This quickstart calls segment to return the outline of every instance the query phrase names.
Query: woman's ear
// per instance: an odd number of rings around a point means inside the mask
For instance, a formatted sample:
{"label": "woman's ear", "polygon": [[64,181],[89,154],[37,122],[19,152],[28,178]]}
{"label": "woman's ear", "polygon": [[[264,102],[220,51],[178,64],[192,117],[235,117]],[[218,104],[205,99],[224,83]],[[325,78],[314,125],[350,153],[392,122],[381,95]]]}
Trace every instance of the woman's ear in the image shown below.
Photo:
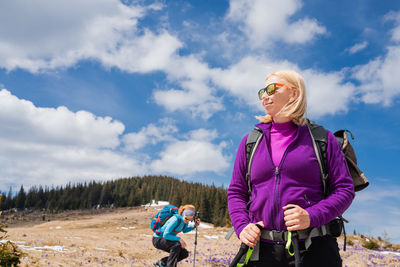
{"label": "woman's ear", "polygon": [[291,101],[289,102],[294,102],[299,96],[299,90],[298,88],[294,88],[292,91],[292,95],[289,100]]}

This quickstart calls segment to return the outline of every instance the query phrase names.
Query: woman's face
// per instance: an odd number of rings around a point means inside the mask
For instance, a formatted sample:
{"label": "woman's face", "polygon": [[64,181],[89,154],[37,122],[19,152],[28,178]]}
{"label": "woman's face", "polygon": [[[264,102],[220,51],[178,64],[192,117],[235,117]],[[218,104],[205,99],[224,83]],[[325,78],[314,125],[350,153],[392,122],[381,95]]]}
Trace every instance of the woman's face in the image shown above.
{"label": "woman's face", "polygon": [[[275,91],[275,93],[269,96],[267,93],[264,93],[262,97],[262,104],[265,109],[267,114],[271,116],[274,122],[280,123],[290,121],[290,118],[283,118],[278,114],[285,105],[290,101],[293,96],[293,89],[291,89],[287,86],[281,86],[283,87],[276,86],[279,87]],[[287,84],[286,81],[276,76],[270,76],[266,81],[266,86],[272,83],[276,83]]]}
{"label": "woman's face", "polygon": [[192,216],[186,215],[188,216],[184,216],[184,222],[186,223],[190,221],[192,221],[194,216]]}

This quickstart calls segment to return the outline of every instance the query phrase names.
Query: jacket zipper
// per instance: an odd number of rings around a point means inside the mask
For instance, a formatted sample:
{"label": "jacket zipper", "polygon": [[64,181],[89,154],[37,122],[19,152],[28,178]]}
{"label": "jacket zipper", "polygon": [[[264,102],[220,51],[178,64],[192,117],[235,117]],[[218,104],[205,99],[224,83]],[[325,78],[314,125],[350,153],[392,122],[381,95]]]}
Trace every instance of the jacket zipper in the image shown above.
{"label": "jacket zipper", "polygon": [[275,168],[275,179],[274,198],[274,208],[273,206],[274,211],[273,216],[275,216],[275,219],[273,219],[273,224],[276,231],[278,228],[277,221],[276,216],[277,218],[279,208],[278,205],[278,197],[279,191],[278,193],[278,188],[280,181],[279,177],[281,168],[286,156],[288,150],[291,145],[297,140],[298,132],[296,134],[295,140],[289,144],[286,148],[279,164],[279,166],[275,166],[275,165],[272,159],[271,152],[268,148],[268,143],[269,141],[270,143],[270,137],[268,137],[268,141],[265,137],[267,149],[269,152],[269,156],[271,163]]}
{"label": "jacket zipper", "polygon": [[[278,195],[279,177],[279,167],[277,166],[275,166],[275,182],[274,199],[274,213],[275,217],[277,216],[278,212]],[[278,229],[276,223],[276,219],[277,218],[273,219],[274,225],[275,227],[273,228]]]}

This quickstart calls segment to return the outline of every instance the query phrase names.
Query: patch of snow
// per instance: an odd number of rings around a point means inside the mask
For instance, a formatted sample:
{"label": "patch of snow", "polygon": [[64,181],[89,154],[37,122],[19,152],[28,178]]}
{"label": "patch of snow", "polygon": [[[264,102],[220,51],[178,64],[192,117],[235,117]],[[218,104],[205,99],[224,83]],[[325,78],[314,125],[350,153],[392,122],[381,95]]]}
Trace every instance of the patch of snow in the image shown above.
{"label": "patch of snow", "polygon": [[[209,229],[214,228],[213,225],[203,223],[202,221],[198,227],[200,228]],[[194,222],[189,222],[188,225],[190,226],[194,226]]]}
{"label": "patch of snow", "polygon": [[32,247],[23,245],[19,245],[18,247],[24,250],[34,251],[43,252],[43,250],[53,250],[57,252],[76,252],[74,251],[76,250],[72,251],[66,249],[62,246],[50,246],[36,247]]}
{"label": "patch of snow", "polygon": [[100,248],[95,248],[96,250],[107,251],[110,249]]}
{"label": "patch of snow", "polygon": [[130,227],[117,227],[117,229],[127,230],[130,229],[134,229],[137,227],[132,226]]}
{"label": "patch of snow", "polygon": [[400,252],[390,251],[380,251],[378,252],[385,255],[392,254],[393,254],[397,256],[400,256]]}
{"label": "patch of snow", "polygon": [[214,228],[214,226],[212,225],[207,224],[203,223],[200,223],[199,227],[198,225],[199,228],[210,229]]}
{"label": "patch of snow", "polygon": [[154,235],[143,234],[140,236],[148,237],[152,237]]}
{"label": "patch of snow", "polygon": [[158,206],[163,206],[171,204],[167,201],[161,201],[155,202],[155,200],[152,200],[152,203],[148,203],[140,206],[149,206],[147,207],[153,206],[151,207]]}
{"label": "patch of snow", "polygon": [[48,249],[60,252],[68,251],[62,247],[64,246],[45,246],[43,247],[37,247],[40,248]]}
{"label": "patch of snow", "polygon": [[33,251],[42,252],[42,250],[36,248],[23,245],[22,245],[18,246],[18,247],[24,250]]}
{"label": "patch of snow", "polygon": [[58,226],[54,229],[62,229],[62,227],[60,226]]}

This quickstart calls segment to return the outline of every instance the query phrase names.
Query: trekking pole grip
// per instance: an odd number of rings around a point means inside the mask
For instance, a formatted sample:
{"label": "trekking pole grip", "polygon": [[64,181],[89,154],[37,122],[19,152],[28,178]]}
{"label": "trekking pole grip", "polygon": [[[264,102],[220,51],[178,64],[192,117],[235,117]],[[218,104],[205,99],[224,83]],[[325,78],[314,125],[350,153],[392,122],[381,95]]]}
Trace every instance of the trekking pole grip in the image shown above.
{"label": "trekking pole grip", "polygon": [[[241,243],[240,248],[238,252],[234,258],[229,266],[230,267],[237,267],[237,265],[241,259],[247,252],[249,249],[249,245],[248,247],[245,243]],[[256,225],[260,230],[260,231],[264,228],[261,225],[257,224]]]}

